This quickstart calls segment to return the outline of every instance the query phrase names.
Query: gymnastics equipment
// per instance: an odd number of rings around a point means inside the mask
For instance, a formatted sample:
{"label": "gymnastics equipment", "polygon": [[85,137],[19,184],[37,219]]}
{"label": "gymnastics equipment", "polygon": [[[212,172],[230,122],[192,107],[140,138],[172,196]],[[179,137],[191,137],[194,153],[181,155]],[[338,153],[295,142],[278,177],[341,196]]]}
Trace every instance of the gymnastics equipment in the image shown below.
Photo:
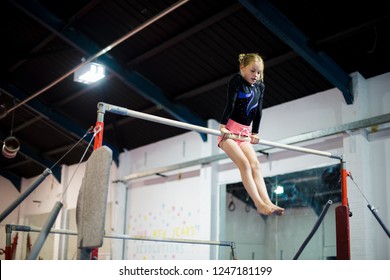
{"label": "gymnastics equipment", "polygon": [[[261,138],[257,144],[305,153],[332,158],[340,160],[341,166],[341,197],[342,204],[336,208],[336,233],[337,259],[344,260],[350,259],[350,239],[349,216],[349,208],[347,194],[347,178],[348,174],[345,168],[345,162],[342,156],[323,151],[268,141]],[[95,138],[95,148],[100,147],[102,144],[104,125],[104,114],[107,112],[141,119],[193,131],[209,134],[216,136],[222,136],[220,131],[178,121],[156,116],[131,110],[110,104],[99,102],[97,106],[98,110],[97,115],[96,127],[99,128],[99,132]],[[246,141],[250,139],[239,137],[234,135],[230,135],[229,138],[238,139]],[[95,258],[97,258],[96,250],[95,252]]]}
{"label": "gymnastics equipment", "polygon": [[0,223],[28,196],[33,192],[48,175],[52,173],[51,169],[46,168],[43,172],[26,190],[26,191],[19,196],[14,202],[1,213],[0,218]]}
{"label": "gymnastics equipment", "polygon": [[[46,239],[48,234],[56,219],[63,205],[59,200],[53,208],[49,217],[46,222],[44,227],[42,231],[38,237],[34,246],[27,257],[27,259],[36,259],[36,258]],[[51,169],[47,168],[36,180],[33,184],[8,207],[6,209],[0,216],[0,222],[11,213],[28,195],[32,193],[47,176],[52,173]],[[10,252],[10,244],[6,243],[6,259],[11,259]],[[86,135],[91,132],[90,128],[85,134],[68,152],[70,152],[79,142],[83,140]],[[66,156],[66,154],[52,166],[52,168],[59,163],[62,158]],[[84,158],[85,152],[83,156]]]}
{"label": "gymnastics equipment", "polygon": [[[115,239],[144,241],[153,242],[161,242],[176,243],[189,244],[208,245],[213,246],[211,245],[226,247],[230,247],[231,251],[231,258],[237,261],[236,246],[235,242],[231,241],[214,241],[202,240],[186,239],[164,238],[155,238],[140,236],[133,236],[121,234],[116,234],[114,235],[103,235],[103,238]],[[7,234],[6,238],[7,243],[11,243],[11,236],[13,231],[32,232],[41,232],[42,228],[32,226],[28,226],[11,224],[6,224],[6,230]],[[79,232],[69,230],[59,229],[51,229],[50,232],[52,234],[60,234],[77,236]]]}
{"label": "gymnastics equipment", "polygon": [[367,206],[374,216],[382,228],[385,232],[388,237],[390,238],[390,232],[385,225],[377,213],[377,209],[373,206],[369,204]]}
{"label": "gymnastics equipment", "polygon": [[32,248],[30,253],[27,258],[27,260],[34,260],[37,258],[40,251],[58,215],[63,205],[62,203],[58,201],[53,208],[51,213],[44,226],[40,232],[37,239]]}
{"label": "gymnastics equipment", "polygon": [[348,174],[348,176],[352,181],[355,185],[366,201],[367,202],[367,206],[384,231],[389,238],[390,238],[390,232],[385,225],[382,220],[379,216],[377,212],[377,208],[376,208],[369,202],[367,198],[360,189],[354,180],[352,175],[350,171]]}
{"label": "gymnastics equipment", "polygon": [[[125,108],[101,102],[98,105],[98,114],[103,115],[106,111],[112,113],[141,119],[184,129],[212,135],[217,136],[222,136],[220,131],[191,124],[152,115],[127,109]],[[342,156],[333,154],[329,152],[322,151],[295,146],[279,143],[269,141],[260,139],[257,144],[278,148],[296,151],[306,153],[337,159],[342,159]],[[249,138],[231,135],[229,138],[249,141]],[[98,122],[100,126],[103,122]]]}
{"label": "gymnastics equipment", "polygon": [[[112,151],[104,145],[93,152],[87,162],[86,169],[82,184],[79,193],[76,212],[76,220],[78,228],[78,246],[79,250],[78,255],[80,259],[86,259],[92,247],[100,247],[103,242],[105,216],[106,210],[109,179],[109,175],[112,159]],[[55,205],[51,213],[32,248],[30,253],[26,259],[35,261],[63,205],[59,200]],[[22,195],[23,200],[39,184],[35,184]],[[19,199],[5,212],[8,213],[22,201]],[[43,180],[42,178],[39,183]]]}
{"label": "gymnastics equipment", "polygon": [[323,220],[330,206],[333,202],[330,200],[329,199],[325,206],[315,224],[313,228],[301,246],[298,251],[293,258],[293,260],[297,260],[304,249],[316,232],[318,228]]}
{"label": "gymnastics equipment", "polygon": [[2,152],[3,156],[7,158],[14,158],[19,150],[20,148],[20,144],[19,140],[15,137],[14,136],[10,136],[6,138],[3,143]]}
{"label": "gymnastics equipment", "polygon": [[76,211],[76,220],[78,232],[79,259],[87,259],[91,249],[102,246],[103,240],[107,200],[110,170],[112,162],[112,150],[105,146],[101,146],[93,151],[93,152],[87,161],[85,173],[79,193]]}

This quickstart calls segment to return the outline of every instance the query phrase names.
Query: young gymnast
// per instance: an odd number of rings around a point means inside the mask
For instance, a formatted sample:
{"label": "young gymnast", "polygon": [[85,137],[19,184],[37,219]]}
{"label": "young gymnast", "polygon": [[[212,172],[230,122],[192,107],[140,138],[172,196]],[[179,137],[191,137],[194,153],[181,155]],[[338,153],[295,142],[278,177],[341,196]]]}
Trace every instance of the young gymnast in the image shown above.
{"label": "young gymnast", "polygon": [[[252,144],[258,143],[260,139],[258,135],[262,111],[262,107],[264,92],[264,83],[263,79],[264,65],[262,57],[258,53],[239,54],[239,68],[240,72],[232,77],[228,85],[227,96],[227,103],[220,122],[221,137],[218,137],[218,145],[229,157],[239,169],[244,187],[255,204],[258,213],[265,215],[275,214],[280,215],[284,214],[284,209],[272,203],[268,194],[258,158]],[[250,137],[251,141],[243,141],[229,138],[229,134],[233,134],[245,137]]]}

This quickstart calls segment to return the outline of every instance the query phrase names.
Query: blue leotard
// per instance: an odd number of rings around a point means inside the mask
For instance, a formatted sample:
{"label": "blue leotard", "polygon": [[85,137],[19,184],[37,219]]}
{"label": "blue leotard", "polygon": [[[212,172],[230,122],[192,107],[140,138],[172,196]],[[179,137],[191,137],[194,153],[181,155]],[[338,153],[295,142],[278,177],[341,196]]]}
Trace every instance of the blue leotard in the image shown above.
{"label": "blue leotard", "polygon": [[248,126],[252,125],[252,133],[258,133],[262,114],[262,110],[264,91],[265,86],[263,82],[258,83],[251,85],[246,82],[240,74],[237,74],[233,76],[228,85],[227,96],[227,103],[221,119],[220,123],[226,125],[229,119],[231,119],[238,123]]}

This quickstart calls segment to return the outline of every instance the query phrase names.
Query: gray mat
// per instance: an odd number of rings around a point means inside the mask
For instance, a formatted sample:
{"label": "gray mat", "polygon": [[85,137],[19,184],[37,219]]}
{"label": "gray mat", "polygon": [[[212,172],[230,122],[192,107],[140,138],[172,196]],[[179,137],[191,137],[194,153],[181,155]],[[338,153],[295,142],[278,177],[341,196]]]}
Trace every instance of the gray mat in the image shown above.
{"label": "gray mat", "polygon": [[76,212],[76,218],[78,237],[78,249],[87,249],[101,247],[103,243],[108,190],[109,182],[109,178],[112,160],[112,150],[105,146],[102,146],[94,151],[91,155],[86,164],[86,168],[85,173],[79,193]]}

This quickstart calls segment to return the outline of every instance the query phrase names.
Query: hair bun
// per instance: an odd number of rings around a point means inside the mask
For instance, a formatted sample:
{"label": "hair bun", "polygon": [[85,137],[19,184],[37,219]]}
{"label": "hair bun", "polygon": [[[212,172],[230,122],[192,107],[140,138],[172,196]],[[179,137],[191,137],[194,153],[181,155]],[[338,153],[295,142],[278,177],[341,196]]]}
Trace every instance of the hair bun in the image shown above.
{"label": "hair bun", "polygon": [[239,54],[238,62],[239,61],[241,63],[242,63],[246,55],[247,54]]}

